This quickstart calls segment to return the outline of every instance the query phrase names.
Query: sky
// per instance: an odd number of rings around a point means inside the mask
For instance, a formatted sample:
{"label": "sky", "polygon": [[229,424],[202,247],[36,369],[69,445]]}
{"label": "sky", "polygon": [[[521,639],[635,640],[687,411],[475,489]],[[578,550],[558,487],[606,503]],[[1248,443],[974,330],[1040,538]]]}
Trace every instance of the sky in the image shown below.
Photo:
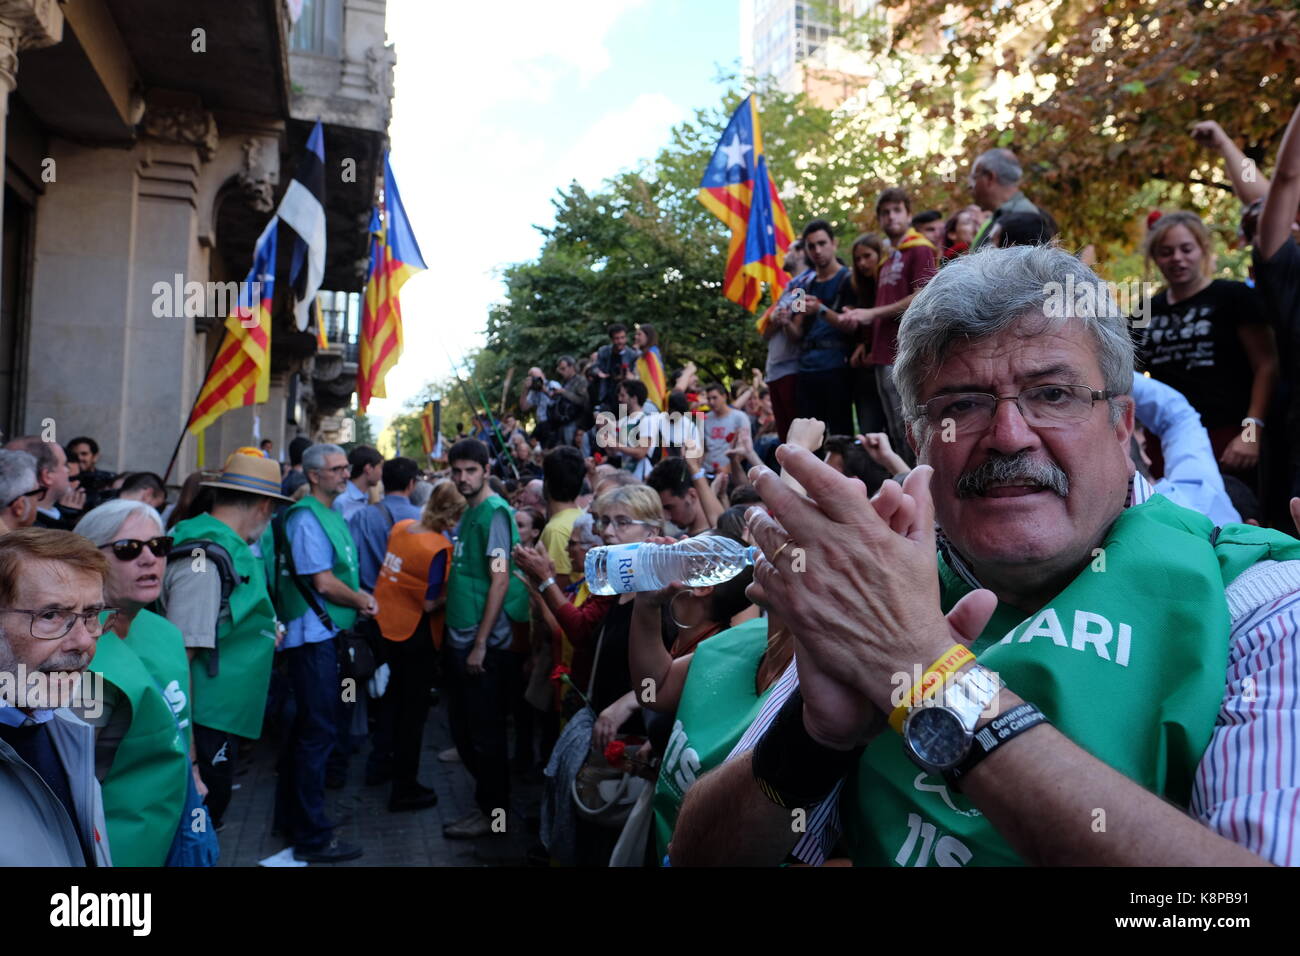
{"label": "sky", "polygon": [[700,108],[717,106],[724,88],[715,80],[721,70],[735,70],[741,49],[737,0],[498,0],[492,3],[448,3],[441,0],[387,0],[387,30],[396,48],[395,93],[390,130],[393,172],[428,269],[412,278],[401,291],[405,353],[386,379],[389,398],[372,400],[368,411],[379,428],[429,381],[444,379],[465,353],[483,343],[488,308],[505,297],[498,273],[503,266],[537,257],[543,239],[534,226],[553,223],[552,197],[573,179],[592,190],[608,177],[656,154],[667,142],[670,129]]}

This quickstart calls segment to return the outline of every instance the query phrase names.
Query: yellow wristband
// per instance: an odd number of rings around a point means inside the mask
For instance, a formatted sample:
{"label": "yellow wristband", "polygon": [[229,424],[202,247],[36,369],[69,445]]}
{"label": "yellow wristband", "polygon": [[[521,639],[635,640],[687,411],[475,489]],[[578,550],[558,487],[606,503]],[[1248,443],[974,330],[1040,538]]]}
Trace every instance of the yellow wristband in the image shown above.
{"label": "yellow wristband", "polygon": [[968,662],[975,660],[975,656],[965,644],[955,644],[936,660],[924,673],[919,682],[912,687],[907,699],[890,714],[889,723],[896,733],[902,733],[903,724],[909,711],[940,688],[945,677],[950,674],[954,673]]}

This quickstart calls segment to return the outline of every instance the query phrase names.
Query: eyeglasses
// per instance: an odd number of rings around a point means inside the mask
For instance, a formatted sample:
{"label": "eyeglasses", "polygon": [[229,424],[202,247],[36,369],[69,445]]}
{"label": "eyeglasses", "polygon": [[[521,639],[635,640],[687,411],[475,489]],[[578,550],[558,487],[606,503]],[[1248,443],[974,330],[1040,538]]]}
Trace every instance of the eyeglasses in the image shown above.
{"label": "eyeglasses", "polygon": [[345,473],[350,471],[351,466],[347,464],[342,465],[330,468],[323,467],[318,469],[312,469],[319,472]]}
{"label": "eyeglasses", "polygon": [[946,429],[950,421],[959,435],[984,431],[993,420],[998,402],[1014,400],[1027,425],[1037,428],[1057,428],[1081,423],[1089,417],[1094,403],[1115,397],[1117,393],[1078,385],[1047,384],[1026,389],[1015,396],[997,396],[988,393],[968,392],[939,395],[916,407],[916,412],[932,426]]}
{"label": "eyeglasses", "polygon": [[76,622],[80,620],[89,636],[98,637],[102,634],[106,623],[119,609],[110,607],[99,607],[83,612],[78,612],[66,609],[52,609],[32,610],[16,608],[0,608],[0,611],[30,615],[29,632],[33,638],[41,640],[57,640],[70,633]]}
{"label": "eyeglasses", "polygon": [[135,539],[120,539],[100,547],[111,547],[116,558],[123,561],[133,560],[140,555],[144,547],[148,546],[154,556],[161,558],[168,556],[173,544],[173,536],[159,536],[146,541]]}
{"label": "eyeglasses", "polygon": [[17,501],[22,498],[36,496],[43,494],[46,488],[39,486],[29,491],[19,494],[5,503],[4,508],[7,509]]}
{"label": "eyeglasses", "polygon": [[633,525],[649,526],[656,526],[655,522],[633,519],[621,515],[612,517],[601,515],[593,515],[592,522],[593,526],[597,531],[601,531],[612,522],[620,532]]}

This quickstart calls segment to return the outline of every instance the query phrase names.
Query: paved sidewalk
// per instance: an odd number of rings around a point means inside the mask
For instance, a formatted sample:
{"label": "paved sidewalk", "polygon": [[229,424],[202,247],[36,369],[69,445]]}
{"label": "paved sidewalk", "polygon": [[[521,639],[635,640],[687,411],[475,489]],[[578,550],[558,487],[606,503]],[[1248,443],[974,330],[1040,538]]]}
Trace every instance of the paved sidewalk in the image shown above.
{"label": "paved sidewalk", "polygon": [[[445,703],[430,709],[422,750],[420,781],[436,790],[440,801],[435,807],[413,812],[392,813],[387,810],[390,785],[364,786],[364,771],[369,742],[351,758],[346,788],[326,791],[326,801],[340,841],[360,843],[366,851],[364,856],[341,866],[524,866],[527,850],[537,844],[536,818],[542,792],[540,777],[525,783],[517,772],[511,775],[511,809],[504,832],[473,840],[448,840],[442,836],[442,825],[459,820],[473,809],[473,781],[461,764],[439,763],[437,753],[451,746]],[[275,737],[270,730],[253,746],[251,760],[241,752],[235,791],[220,836],[222,866],[252,866],[287,846],[283,839],[270,835],[275,789]]]}

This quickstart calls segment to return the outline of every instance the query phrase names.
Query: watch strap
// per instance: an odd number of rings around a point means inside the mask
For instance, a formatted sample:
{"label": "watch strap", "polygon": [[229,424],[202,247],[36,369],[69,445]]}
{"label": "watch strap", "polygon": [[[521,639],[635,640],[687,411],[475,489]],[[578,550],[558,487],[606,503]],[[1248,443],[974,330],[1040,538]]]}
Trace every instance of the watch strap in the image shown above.
{"label": "watch strap", "polygon": [[803,697],[797,687],[783,705],[753,750],[752,770],[757,786],[767,799],[778,806],[789,809],[810,807],[822,801],[837,783],[853,770],[866,747],[860,746],[848,751],[835,750],[819,743],[808,734],[803,721]]}
{"label": "watch strap", "polygon": [[937,691],[943,691],[947,676],[954,673],[968,662],[975,660],[975,656],[965,644],[954,644],[923,673],[920,680],[913,685],[906,698],[894,710],[889,717],[889,724],[894,731],[901,734],[904,721],[909,711]]}
{"label": "watch strap", "polygon": [[947,783],[955,789],[960,790],[960,780],[967,775],[983,760],[996,749],[1036,726],[1051,721],[1032,703],[1022,703],[995,718],[974,734],[970,751],[963,762],[944,775]]}
{"label": "watch strap", "polygon": [[978,663],[947,681],[941,699],[942,705],[956,713],[967,731],[973,733],[981,717],[985,715],[990,704],[994,702],[1005,683],[993,672]]}

